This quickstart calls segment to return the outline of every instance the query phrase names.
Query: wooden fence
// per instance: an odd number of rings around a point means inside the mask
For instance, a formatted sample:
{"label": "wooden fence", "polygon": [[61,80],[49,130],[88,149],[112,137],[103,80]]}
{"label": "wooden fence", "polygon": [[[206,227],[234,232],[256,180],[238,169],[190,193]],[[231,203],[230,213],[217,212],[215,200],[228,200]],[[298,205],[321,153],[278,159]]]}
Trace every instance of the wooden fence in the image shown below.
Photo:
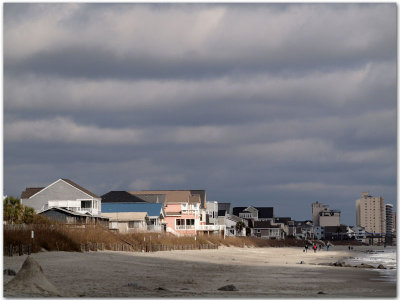
{"label": "wooden fence", "polygon": [[26,254],[30,255],[32,252],[32,245],[24,245],[20,244],[18,245],[10,245],[4,246],[4,256],[12,256],[17,255],[21,256],[25,254]]}
{"label": "wooden fence", "polygon": [[210,244],[200,244],[194,245],[195,244],[184,245],[164,245],[156,244],[134,245],[130,245],[122,243],[87,243],[85,244],[81,244],[81,252],[110,250],[113,251],[118,251],[141,252],[153,252],[160,251],[183,250],[188,250],[209,249],[218,249],[218,245]]}
{"label": "wooden fence", "polygon": [[[188,250],[211,249],[218,249],[218,245],[210,244],[205,244],[173,245],[150,244],[140,245],[131,245],[124,243],[87,243],[85,244],[80,244],[80,248],[81,252],[96,251],[102,251],[107,250],[116,251],[139,252],[153,252],[160,251],[183,250]],[[31,255],[32,251],[32,245],[24,245],[21,244],[17,245],[10,245],[4,246],[4,256],[12,256],[17,255],[21,256],[25,254]]]}

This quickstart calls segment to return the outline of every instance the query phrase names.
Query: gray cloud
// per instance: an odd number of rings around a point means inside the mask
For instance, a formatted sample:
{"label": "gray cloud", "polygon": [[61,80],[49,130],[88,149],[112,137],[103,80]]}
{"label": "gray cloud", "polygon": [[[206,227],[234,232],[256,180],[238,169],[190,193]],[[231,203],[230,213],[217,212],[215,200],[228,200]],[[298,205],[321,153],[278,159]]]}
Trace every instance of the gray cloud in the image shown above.
{"label": "gray cloud", "polygon": [[60,177],[71,178],[99,195],[114,189],[150,188],[155,189],[207,189],[209,200],[230,201],[235,205],[275,205],[277,214],[302,219],[310,218],[312,202],[317,200],[343,210],[343,223],[354,224],[354,202],[363,190],[385,197],[385,201],[393,203],[396,198],[396,94],[397,90],[396,57],[397,48],[396,6],[391,4],[82,4],[4,4],[4,193],[17,195],[28,185],[46,185]]}
{"label": "gray cloud", "polygon": [[[290,71],[309,69],[333,68],[363,64],[369,60],[388,61],[396,54],[396,18],[395,6],[387,5],[362,7],[351,5],[337,11],[322,5],[313,6],[305,5],[290,6],[278,13],[267,5],[254,7],[198,5],[193,7],[177,5],[161,10],[151,5],[131,6],[121,10],[110,8],[91,10],[93,6],[77,5],[44,6],[42,13],[33,14],[16,23],[11,17],[6,18],[5,45],[5,72],[27,72],[75,77],[104,78],[177,78],[220,76],[237,72]],[[75,14],[84,14],[84,24],[76,20]],[[337,22],[338,12],[341,19]]]}

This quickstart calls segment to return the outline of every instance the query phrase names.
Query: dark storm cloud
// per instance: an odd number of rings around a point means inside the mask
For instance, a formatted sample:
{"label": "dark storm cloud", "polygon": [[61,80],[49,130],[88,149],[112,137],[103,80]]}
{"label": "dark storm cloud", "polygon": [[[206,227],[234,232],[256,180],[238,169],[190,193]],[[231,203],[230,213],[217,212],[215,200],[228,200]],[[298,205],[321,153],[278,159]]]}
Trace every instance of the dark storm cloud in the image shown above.
{"label": "dark storm cloud", "polygon": [[[13,73],[29,73],[76,77],[99,78],[129,78],[133,79],[154,78],[158,79],[215,77],[238,72],[301,72],[317,69],[351,68],[370,61],[390,61],[396,53],[394,10],[383,7],[361,9],[350,5],[340,11],[342,20],[337,22],[336,15],[324,6],[299,5],[286,8],[283,12],[277,13],[267,5],[257,5],[257,8],[235,6],[231,9],[221,5],[173,6],[160,11],[149,5],[127,7],[122,10],[90,9],[94,6],[74,6],[62,5],[66,12],[53,15],[40,14],[32,18],[33,27],[55,26],[55,29],[48,29],[48,38],[39,32],[26,32],[25,40],[37,38],[44,46],[36,45],[32,52],[19,51],[14,54],[5,47],[5,55],[11,59],[5,61],[5,71]],[[5,38],[13,47],[22,42],[6,31]],[[101,26],[98,21],[101,17],[105,24]],[[387,19],[384,14],[392,14],[392,18]],[[200,23],[203,19],[212,25]],[[6,24],[16,22],[6,19]],[[143,24],[137,24],[139,19]]]}
{"label": "dark storm cloud", "polygon": [[396,46],[396,6],[368,4],[249,4],[245,5],[207,4],[6,4],[4,14],[4,152],[5,194],[18,195],[27,186],[46,185],[61,177],[70,178],[100,195],[113,189],[206,189],[210,200],[231,202],[235,205],[275,205],[277,214],[302,219],[310,218],[312,202],[317,200],[343,210],[343,223],[354,224],[354,202],[364,190],[383,197],[389,203],[396,200]]}

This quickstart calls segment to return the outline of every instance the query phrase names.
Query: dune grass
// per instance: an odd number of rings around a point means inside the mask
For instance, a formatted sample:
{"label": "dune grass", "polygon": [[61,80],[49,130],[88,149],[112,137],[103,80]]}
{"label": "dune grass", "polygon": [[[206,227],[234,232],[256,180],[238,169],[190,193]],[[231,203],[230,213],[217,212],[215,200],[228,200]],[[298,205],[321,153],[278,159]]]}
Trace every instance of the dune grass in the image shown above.
{"label": "dune grass", "polygon": [[269,240],[251,237],[224,237],[216,234],[191,236],[184,236],[178,237],[168,233],[134,232],[136,233],[122,234],[111,231],[99,225],[74,226],[62,224],[53,223],[51,224],[34,224],[19,226],[4,226],[4,246],[21,244],[27,245],[32,243],[31,235],[31,231],[34,230],[33,252],[37,252],[43,249],[49,251],[80,251],[81,244],[92,243],[104,243],[108,249],[107,245],[118,243],[133,245],[138,247],[146,245],[165,245],[169,246],[180,245],[188,245],[211,244],[220,246],[249,247],[270,247],[293,246],[304,246],[304,241],[292,239],[280,240]]}

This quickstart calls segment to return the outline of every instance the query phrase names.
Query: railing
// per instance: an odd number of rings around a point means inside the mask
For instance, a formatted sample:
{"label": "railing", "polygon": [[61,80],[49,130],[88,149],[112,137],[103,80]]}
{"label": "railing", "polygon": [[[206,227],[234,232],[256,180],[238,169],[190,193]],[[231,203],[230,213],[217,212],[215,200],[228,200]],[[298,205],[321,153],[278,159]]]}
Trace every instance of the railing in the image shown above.
{"label": "railing", "polygon": [[198,244],[176,245],[171,245],[151,244],[151,243],[135,245],[130,245],[122,243],[88,243],[80,245],[81,252],[96,251],[105,251],[103,250],[115,251],[143,252],[169,251],[174,250],[190,250],[213,249],[218,249],[218,245],[212,244]]}
{"label": "railing", "polygon": [[199,214],[199,210],[197,209],[182,209],[181,211],[182,215],[192,215]]}
{"label": "railing", "polygon": [[68,208],[68,209],[75,212],[91,212],[89,213],[94,214],[98,211],[92,208],[84,208],[78,207],[80,208],[75,207],[72,207]]}
{"label": "railing", "polygon": [[89,212],[93,210],[92,208],[78,208],[78,210],[83,211],[89,211]]}
{"label": "railing", "polygon": [[195,229],[195,225],[176,225],[176,230],[193,230]]}
{"label": "railing", "polygon": [[196,228],[196,230],[205,231],[220,231],[225,230],[226,225],[197,225]]}

